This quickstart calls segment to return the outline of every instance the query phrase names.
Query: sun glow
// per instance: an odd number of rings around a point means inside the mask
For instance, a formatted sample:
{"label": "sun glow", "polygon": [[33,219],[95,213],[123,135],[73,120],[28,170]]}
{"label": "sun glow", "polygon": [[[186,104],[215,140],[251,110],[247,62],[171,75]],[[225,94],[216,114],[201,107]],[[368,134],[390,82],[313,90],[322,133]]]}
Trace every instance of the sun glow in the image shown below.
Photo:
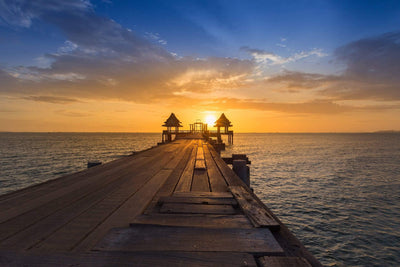
{"label": "sun glow", "polygon": [[213,126],[216,120],[216,117],[213,115],[208,115],[205,117],[205,121],[209,126]]}

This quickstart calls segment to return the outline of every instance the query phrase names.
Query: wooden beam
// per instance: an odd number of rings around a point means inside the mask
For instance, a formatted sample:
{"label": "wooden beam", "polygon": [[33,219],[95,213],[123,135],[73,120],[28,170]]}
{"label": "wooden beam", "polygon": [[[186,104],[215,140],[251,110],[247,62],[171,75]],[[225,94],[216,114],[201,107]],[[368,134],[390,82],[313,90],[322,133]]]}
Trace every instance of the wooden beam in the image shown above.
{"label": "wooden beam", "polygon": [[236,212],[232,206],[233,205],[218,205],[198,204],[176,203],[164,203],[161,208],[160,211],[162,213],[167,213],[190,214],[214,214],[229,215],[236,214]]}
{"label": "wooden beam", "polygon": [[233,252],[252,253],[266,255],[283,255],[284,252],[273,236],[270,230],[266,228],[240,229],[214,228],[180,227],[152,225],[133,225],[128,228],[118,228],[112,229],[102,241],[97,245],[95,249],[101,251],[168,251],[223,252]]}
{"label": "wooden beam", "polygon": [[208,171],[195,169],[193,175],[193,179],[191,191],[196,191],[205,192],[210,191],[210,187],[208,177],[207,172]]}
{"label": "wooden beam", "polygon": [[173,196],[180,197],[199,197],[216,198],[232,198],[233,196],[231,192],[174,192]]}
{"label": "wooden beam", "polygon": [[193,176],[193,172],[196,159],[196,155],[197,151],[196,147],[194,148],[193,149],[188,162],[183,172],[175,189],[175,192],[189,192],[191,188]]}
{"label": "wooden beam", "polygon": [[228,191],[228,187],[226,182],[224,178],[220,172],[214,160],[211,155],[211,153],[207,145],[203,145],[205,158],[205,159],[207,166],[207,170],[209,178],[211,189],[211,191],[225,192]]}
{"label": "wooden beam", "polygon": [[244,187],[240,186],[230,186],[229,189],[232,193],[235,198],[238,202],[239,206],[245,214],[249,217],[250,221],[254,224],[255,227],[268,227],[275,230],[279,229],[280,226],[278,222],[276,222],[274,218],[268,214],[266,210],[262,207]]}
{"label": "wooden beam", "polygon": [[219,228],[253,228],[253,226],[245,215],[224,215],[202,214],[165,214],[152,213],[154,214],[141,215],[136,217],[132,222],[134,224],[152,224],[172,226],[200,227]]}
{"label": "wooden beam", "polygon": [[180,203],[199,204],[220,205],[236,205],[238,204],[236,200],[232,197],[233,198],[228,198],[208,197],[185,197],[173,196],[169,196],[167,197],[161,197],[158,202],[159,204],[166,203]]}
{"label": "wooden beam", "polygon": [[108,252],[100,251],[102,252],[78,253],[62,253],[42,254],[26,253],[0,252],[0,264],[6,266],[73,266],[90,266],[94,267],[113,266],[130,266],[134,267],[153,266],[161,267],[180,266],[198,266],[207,267],[224,266],[241,267],[245,266],[254,267],[258,267],[252,254],[245,253],[217,252],[152,252],[120,252],[114,251]]}

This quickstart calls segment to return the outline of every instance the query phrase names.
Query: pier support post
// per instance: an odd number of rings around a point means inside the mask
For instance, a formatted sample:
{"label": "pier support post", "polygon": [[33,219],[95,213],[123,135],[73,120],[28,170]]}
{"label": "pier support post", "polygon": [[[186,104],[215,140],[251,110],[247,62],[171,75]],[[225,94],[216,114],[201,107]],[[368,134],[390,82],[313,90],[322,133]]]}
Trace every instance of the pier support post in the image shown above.
{"label": "pier support post", "polygon": [[103,164],[102,163],[101,161],[96,160],[94,161],[88,161],[87,166],[87,168],[89,168],[99,165]]}
{"label": "pier support post", "polygon": [[239,159],[241,160],[233,160],[232,164],[233,166],[233,170],[238,177],[249,187],[250,187],[250,171],[248,166],[247,165],[247,161],[245,160]]}

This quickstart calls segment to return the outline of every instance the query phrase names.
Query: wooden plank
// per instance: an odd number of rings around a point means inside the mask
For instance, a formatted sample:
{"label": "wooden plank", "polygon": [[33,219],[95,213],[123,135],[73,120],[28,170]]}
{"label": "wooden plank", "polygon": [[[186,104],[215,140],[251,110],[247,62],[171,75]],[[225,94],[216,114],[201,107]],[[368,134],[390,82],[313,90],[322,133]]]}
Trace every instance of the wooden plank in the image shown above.
{"label": "wooden plank", "polygon": [[197,149],[196,160],[204,160],[204,153],[202,145],[199,144],[199,145]]}
{"label": "wooden plank", "polygon": [[[10,211],[10,214],[4,214],[12,217],[0,224],[0,240],[3,240],[30,227],[34,226],[34,224],[39,223],[45,218],[49,218],[54,213],[57,217],[59,212],[66,208],[69,210],[70,206],[81,200],[89,195],[101,190],[105,187],[110,192],[115,189],[114,184],[123,183],[131,175],[132,167],[138,166],[134,164],[127,168],[123,165],[126,168],[119,169],[118,172],[114,172],[115,176],[95,176],[98,180],[94,181],[92,180],[80,188],[76,188],[75,185],[71,188],[65,188],[65,192],[63,191],[62,195],[55,199],[54,198],[59,191],[55,190],[55,194],[49,192],[48,196],[43,196],[38,203],[36,201],[28,202],[21,208],[23,209],[19,211],[17,206],[15,213]],[[160,158],[158,156],[154,158],[143,161],[147,164],[152,164],[153,161],[158,161],[165,155],[161,153]],[[103,191],[103,195],[99,195],[99,200],[103,199],[106,194],[107,196],[107,191]],[[57,225],[58,228],[62,225],[63,219]],[[88,204],[92,204],[94,200]],[[51,227],[47,227],[46,231]],[[30,210],[24,210],[30,208]]]}
{"label": "wooden plank", "polygon": [[185,150],[184,155],[179,163],[173,171],[166,181],[162,186],[157,192],[153,198],[151,202],[143,213],[146,214],[156,212],[158,209],[158,202],[159,198],[169,196],[172,194],[177,185],[184,170],[187,165],[191,155],[194,149],[193,148],[194,141],[192,139],[189,144],[188,149]]}
{"label": "wooden plank", "polygon": [[[51,180],[25,188],[0,196],[0,212],[3,212],[11,208],[18,207],[22,210],[22,206],[28,202],[37,201],[50,193],[54,193],[58,190],[65,190],[65,188],[77,183],[81,183],[89,179],[96,179],[99,174],[100,176],[107,175],[112,176],[112,172],[118,171],[118,167],[126,165],[130,165],[133,163],[139,162],[149,155],[151,153],[155,153],[157,154],[164,153],[164,148],[156,147],[151,150],[153,151],[148,150],[142,151],[136,154],[125,157],[88,169]],[[55,195],[60,196],[60,192]]]}
{"label": "wooden plank", "polygon": [[73,253],[44,254],[5,252],[0,252],[0,265],[3,266],[90,266],[96,267],[105,266],[154,266],[160,267],[179,266],[217,267],[218,266],[242,266],[256,267],[257,265],[252,255],[247,253],[213,252],[122,252],[113,251],[109,252],[101,252],[93,252],[81,254]]}
{"label": "wooden plank", "polygon": [[267,213],[267,212],[253,197],[244,187],[240,186],[230,186],[229,188],[235,198],[238,202],[239,206],[242,210],[249,218],[252,223],[253,223],[255,227],[268,227],[274,229],[274,230],[279,229],[280,226],[278,222],[276,222],[274,218]]}
{"label": "wooden plank", "polygon": [[[27,249],[49,236],[58,229],[72,220],[81,213],[90,208],[95,204],[103,199],[106,195],[122,186],[128,181],[121,179],[115,183],[111,183],[99,190],[84,197],[70,205],[58,211],[28,227],[18,232],[14,233],[5,240],[1,241],[0,246],[1,248],[10,249]],[[0,229],[2,229],[1,225]]]}
{"label": "wooden plank", "polygon": [[197,149],[193,149],[189,160],[183,172],[175,189],[176,192],[189,192],[192,184],[194,165],[195,165]]}
{"label": "wooden plank", "polygon": [[173,213],[196,214],[225,214],[227,215],[232,214],[236,214],[236,212],[232,206],[233,205],[217,205],[197,204],[175,203],[164,203],[161,208],[160,211],[162,213]]}
{"label": "wooden plank", "polygon": [[134,225],[128,228],[116,228],[111,230],[105,237],[95,248],[96,250],[107,251],[188,251],[205,252],[209,251],[218,252],[236,252],[251,253],[267,255],[282,255],[283,251],[273,236],[270,230],[266,228],[240,229],[214,228],[180,227],[151,225]]}
{"label": "wooden plank", "polygon": [[223,192],[228,191],[228,187],[226,182],[224,178],[220,172],[214,160],[211,155],[209,148],[205,145],[203,146],[204,150],[205,160],[206,161],[207,169],[208,174],[211,188],[211,191]]}
{"label": "wooden plank", "polygon": [[[110,228],[117,227],[126,226],[138,215],[142,213],[153,198],[153,197],[166,180],[170,179],[171,175],[175,175],[174,172],[175,169],[163,169],[154,176],[142,187],[126,201],[102,223],[98,226],[83,240],[72,249],[75,251],[83,251],[91,249],[106,233]],[[186,154],[186,152],[191,149],[190,140],[185,140],[184,149],[179,157],[176,157],[173,161],[176,168]]]}
{"label": "wooden plank", "polygon": [[224,178],[228,185],[228,186],[235,185],[242,186],[246,186],[245,184],[233,171],[222,159],[220,156],[209,143],[208,147],[213,158],[217,166]]}
{"label": "wooden plank", "polygon": [[236,200],[235,200],[232,195],[232,198],[227,198],[207,197],[183,197],[173,196],[170,196],[166,197],[161,197],[158,202],[161,204],[164,203],[184,203],[199,204],[220,205],[236,205],[238,204]]}
{"label": "wooden plank", "polygon": [[[86,177],[77,182],[60,187],[55,187],[49,192],[39,197],[33,197],[33,199],[29,199],[29,194],[24,195],[25,202],[18,206],[18,202],[9,204],[12,208],[4,210],[0,210],[0,222],[4,222],[23,213],[25,217],[27,212],[30,212],[35,209],[42,210],[51,211],[50,207],[46,206],[51,206],[57,209],[62,205],[66,205],[69,203],[67,199],[74,200],[73,195],[78,197],[87,192],[90,192],[97,189],[97,187],[116,179],[124,174],[127,174],[138,165],[133,159],[132,161],[122,164],[102,173],[96,173],[96,175]],[[140,161],[138,163],[148,162],[154,160],[154,158],[148,158]],[[164,156],[162,152],[161,155],[156,157],[158,160]],[[31,219],[25,219],[25,221],[31,222]],[[35,214],[35,218],[39,218],[41,217]]]}
{"label": "wooden plank", "polygon": [[301,257],[296,257],[270,256],[266,256],[264,257],[260,257],[258,260],[260,264],[261,267],[285,267],[289,266],[304,267],[311,267],[311,264],[305,259]]}
{"label": "wooden plank", "polygon": [[217,198],[232,198],[233,196],[231,192],[175,192],[174,191],[173,196],[180,197],[198,197]]}
{"label": "wooden plank", "polygon": [[205,160],[203,159],[196,159],[195,166],[195,168],[193,169],[198,170],[206,170]]}
{"label": "wooden plank", "polygon": [[156,213],[154,214],[142,215],[135,217],[132,223],[135,224],[152,224],[172,226],[200,227],[223,228],[253,228],[253,226],[245,215],[231,215],[189,214],[160,214]]}
{"label": "wooden plank", "polygon": [[198,191],[205,192],[210,191],[209,181],[208,178],[207,171],[203,170],[196,170],[195,168],[193,175],[193,179],[192,184],[191,191]]}
{"label": "wooden plank", "polygon": [[[163,157],[162,159],[155,162],[153,161],[146,165],[134,175],[131,173],[128,179],[128,184],[111,193],[95,205],[64,225],[50,236],[31,247],[32,250],[43,251],[67,251],[73,249],[88,235],[106,219],[116,212],[122,205],[150,180],[154,177],[160,177],[164,178],[168,173],[171,173],[171,169],[163,170],[162,169],[171,159],[167,157]],[[150,201],[153,195],[151,195],[145,200]],[[130,220],[126,221],[127,226]],[[183,147],[178,148],[183,150]],[[156,178],[157,180],[162,178]],[[158,188],[156,185],[156,191]]]}

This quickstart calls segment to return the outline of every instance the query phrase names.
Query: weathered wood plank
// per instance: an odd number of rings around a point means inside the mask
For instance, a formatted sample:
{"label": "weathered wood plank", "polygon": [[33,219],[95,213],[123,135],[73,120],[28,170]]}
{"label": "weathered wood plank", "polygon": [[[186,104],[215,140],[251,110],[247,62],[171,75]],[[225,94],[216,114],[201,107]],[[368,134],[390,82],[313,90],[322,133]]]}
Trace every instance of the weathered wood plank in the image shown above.
{"label": "weathered wood plank", "polygon": [[211,153],[207,145],[203,145],[204,150],[205,160],[206,161],[207,169],[208,174],[211,188],[211,191],[223,192],[228,191],[228,187],[226,182],[224,178],[220,172],[214,160],[211,155]]}
{"label": "weathered wood plank", "polygon": [[[51,235],[55,231],[73,219],[81,213],[90,208],[96,203],[102,200],[104,196],[124,185],[127,180],[121,179],[116,182],[108,184],[101,189],[82,198],[70,205],[60,210],[22,230],[14,233],[0,243],[0,248],[9,249],[16,249],[20,250],[29,248],[35,244]],[[0,225],[0,229],[2,229],[2,225]]]}
{"label": "weathered wood plank", "polygon": [[0,252],[0,265],[3,266],[89,266],[97,267],[104,266],[155,266],[159,267],[180,266],[208,267],[231,266],[236,267],[242,266],[256,267],[257,265],[252,255],[247,253],[213,252],[122,252],[113,251],[108,252],[93,252],[81,254],[73,253],[42,254],[24,253]]}
{"label": "weathered wood plank", "polygon": [[[60,205],[67,205],[68,203],[67,199],[74,200],[73,196],[79,196],[86,193],[95,190],[100,186],[100,187],[104,184],[116,179],[121,176],[130,172],[132,168],[134,168],[139,165],[134,160],[116,167],[103,173],[96,173],[96,175],[86,177],[77,182],[60,187],[53,188],[53,190],[39,197],[33,197],[33,199],[29,199],[29,194],[24,195],[25,202],[19,205],[18,202],[11,204],[10,205],[9,209],[0,210],[0,222],[4,222],[22,214],[26,215],[25,213],[33,211],[35,209],[42,209],[47,205],[53,206],[58,209]],[[139,163],[148,162],[154,160],[154,158],[147,158],[139,161]],[[156,158],[159,159],[166,155],[162,153]],[[50,209],[46,207],[46,211],[50,211]]]}
{"label": "weathered wood plank", "polygon": [[[33,224],[39,223],[45,218],[52,218],[52,214],[58,217],[59,212],[66,208],[70,211],[70,205],[75,205],[76,202],[81,200],[89,195],[94,194],[99,190],[103,191],[103,195],[98,195],[100,201],[102,199],[107,195],[107,193],[117,189],[114,185],[115,184],[125,183],[126,179],[131,176],[132,168],[138,166],[134,164],[127,168],[119,169],[118,172],[114,172],[115,176],[97,176],[98,180],[87,182],[86,186],[76,188],[75,185],[71,188],[66,188],[62,195],[55,199],[53,193],[48,194],[49,196],[41,198],[39,202],[33,201],[25,204],[20,211],[17,206],[15,212],[16,213],[10,211],[10,214],[4,214],[12,217],[0,224],[0,240],[3,240],[12,236],[16,233],[18,233],[29,227],[35,226]],[[154,164],[153,161],[158,162],[166,155],[162,154],[161,155],[148,159],[141,163],[150,164]],[[62,219],[57,225],[58,228],[63,225]],[[87,204],[92,205],[96,200],[91,201]],[[25,211],[29,206],[30,210]],[[79,213],[80,206],[77,211]],[[68,217],[70,214],[66,214]]]}
{"label": "weathered wood plank", "polygon": [[135,217],[132,223],[135,224],[154,224],[172,226],[200,227],[223,228],[253,228],[253,226],[245,215],[231,215],[189,214],[160,214],[156,213],[154,214],[142,215]]}
{"label": "weathered wood plank", "polygon": [[261,267],[291,267],[289,266],[298,267],[311,267],[311,265],[306,259],[299,257],[294,257],[274,256],[267,256],[263,257],[260,257],[258,260],[260,264]]}
{"label": "weathered wood plank", "polygon": [[208,144],[208,147],[215,162],[217,166],[224,178],[228,185],[228,186],[235,185],[242,186],[246,186],[240,179],[233,171],[229,166],[225,164],[225,163],[220,156],[214,149],[211,145]]}
{"label": "weathered wood plank", "polygon": [[232,206],[233,205],[217,205],[197,204],[175,203],[164,203],[161,208],[160,211],[162,213],[173,213],[196,214],[223,214],[227,215],[232,214],[236,214],[236,212]]}
{"label": "weathered wood plank", "polygon": [[275,221],[275,219],[270,216],[267,212],[253,197],[244,187],[240,186],[230,186],[229,189],[232,193],[238,202],[239,206],[243,211],[247,215],[254,225],[256,227],[269,227],[273,229],[279,229],[279,223]]}
{"label": "weathered wood plank", "polygon": [[156,147],[151,150],[142,151],[136,154],[121,158],[95,167],[71,174],[39,184],[25,188],[0,196],[0,212],[3,212],[10,208],[19,207],[28,202],[37,201],[50,193],[53,193],[58,190],[63,190],[75,183],[80,183],[92,177],[95,179],[97,175],[103,176],[104,175],[113,175],[111,174],[119,169],[117,168],[127,165],[135,164],[154,153],[159,154],[165,152],[165,149],[161,147]]}
{"label": "weathered wood plank", "polygon": [[193,169],[198,170],[206,170],[205,160],[203,159],[196,159],[195,166],[195,168]]}
{"label": "weathered wood plank", "polygon": [[[46,239],[42,240],[31,248],[32,250],[45,251],[67,251],[72,249],[76,246],[90,233],[97,227],[103,223],[106,218],[113,214],[130,198],[150,180],[154,177],[163,177],[172,172],[172,169],[162,170],[165,165],[172,160],[168,157],[164,157],[156,162],[153,161],[146,165],[135,175],[131,174],[126,185],[106,196],[99,202],[63,226]],[[151,195],[145,200],[150,201],[153,195]],[[145,208],[138,205],[137,208]],[[183,147],[179,147],[178,149],[183,149]],[[157,191],[157,185],[154,185]],[[175,157],[173,160],[178,161]],[[131,221],[128,219],[127,224]]]}
{"label": "weathered wood plank", "polygon": [[236,205],[238,204],[236,200],[235,200],[232,195],[232,198],[227,198],[207,197],[185,197],[173,196],[170,196],[166,197],[161,197],[158,202],[161,204],[164,203],[184,203],[199,204],[220,205]]}
{"label": "weathered wood plank", "polygon": [[204,160],[204,153],[203,148],[201,144],[200,143],[197,149],[196,160]]}
{"label": "weathered wood plank", "polygon": [[[194,149],[193,148],[194,141],[192,139],[188,145],[188,149],[184,152],[184,155],[179,163],[173,171],[166,181],[162,186],[157,192],[153,198],[151,202],[147,207],[143,214],[146,214],[156,212],[157,209],[158,211],[158,199],[162,197],[170,196],[173,192],[177,185],[183,172],[187,165],[191,155]],[[190,187],[192,185],[189,185],[189,189]]]}
{"label": "weathered wood plank", "polygon": [[198,197],[217,198],[232,198],[233,196],[231,192],[175,192],[174,191],[173,196],[180,197]]}
{"label": "weathered wood plank", "polygon": [[175,170],[184,158],[192,148],[190,139],[184,143],[184,149],[179,157],[177,157],[172,161],[175,165],[175,169],[163,169],[158,173],[125,202],[110,216],[92,231],[89,235],[73,248],[74,251],[85,251],[91,249],[106,233],[110,228],[116,227],[127,226],[137,215],[141,214],[158,190],[163,186],[165,181],[169,180],[171,176],[176,175]]}
{"label": "weathered wood plank", "polygon": [[96,246],[95,250],[108,251],[188,251],[205,252],[209,251],[218,252],[230,252],[257,253],[265,255],[282,255],[283,251],[273,236],[270,230],[266,228],[240,229],[214,228],[179,227],[150,225],[134,225],[129,228],[116,228],[111,230],[100,243]]}
{"label": "weathered wood plank", "polygon": [[191,191],[198,191],[205,192],[210,191],[209,181],[208,178],[207,171],[205,170],[201,170],[195,169],[193,175],[193,179],[192,184]]}
{"label": "weathered wood plank", "polygon": [[193,176],[194,165],[195,165],[197,149],[193,148],[190,158],[183,172],[175,189],[176,192],[189,192],[192,184]]}

